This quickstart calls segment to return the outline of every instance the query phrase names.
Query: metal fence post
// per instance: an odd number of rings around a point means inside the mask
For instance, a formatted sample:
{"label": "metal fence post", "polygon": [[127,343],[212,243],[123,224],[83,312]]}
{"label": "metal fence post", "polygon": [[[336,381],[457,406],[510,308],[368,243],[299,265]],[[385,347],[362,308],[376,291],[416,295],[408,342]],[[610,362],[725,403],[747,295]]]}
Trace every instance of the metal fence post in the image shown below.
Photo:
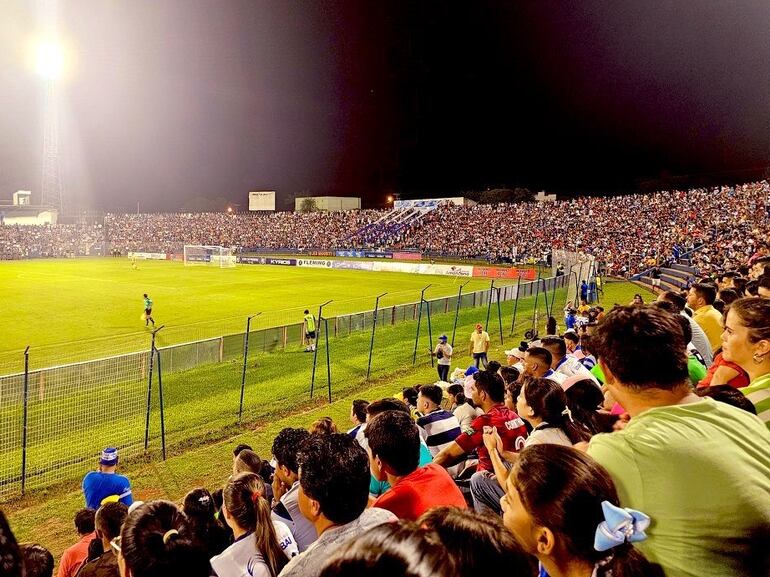
{"label": "metal fence post", "polygon": [[522,277],[519,270],[519,274],[516,289],[516,295],[514,301],[514,306],[512,323],[511,328],[510,336],[513,336],[515,331],[515,324],[517,315],[517,311],[520,294],[520,289]]}
{"label": "metal fence post", "polygon": [[499,328],[501,343],[502,344],[504,343],[503,334],[502,320],[501,303],[500,301],[501,297],[501,288],[497,288],[497,302],[498,320]]}
{"label": "metal fence post", "polygon": [[[431,314],[431,302],[426,300],[427,317],[428,323],[429,339],[429,343],[430,351],[433,352],[434,348],[433,347],[432,335]],[[431,354],[430,358],[431,362],[431,367],[435,367],[434,366],[433,358],[434,359],[433,355]]]}
{"label": "metal fence post", "polygon": [[488,330],[489,326],[489,322],[492,300],[492,295],[495,288],[494,283],[496,281],[492,280],[490,285],[488,302],[486,319],[485,324],[485,330]]}
{"label": "metal fence post", "polygon": [[376,297],[374,312],[373,313],[372,330],[369,353],[367,370],[366,379],[369,380],[371,367],[373,350],[374,344],[375,333],[377,324],[378,314],[378,307],[380,298],[386,295],[388,293],[383,293]]}
{"label": "metal fence post", "polygon": [[539,271],[537,276],[535,298],[533,309],[533,317],[532,328],[531,332],[534,338],[539,328],[538,326],[538,315],[537,311],[541,280],[541,274]]}
{"label": "metal fence post", "polygon": [[29,366],[29,346],[27,346],[24,352],[24,369],[23,392],[23,418],[22,441],[22,453],[21,476],[21,495],[25,496],[26,482],[27,458],[28,424],[28,388]]}
{"label": "metal fence post", "polygon": [[331,373],[330,354],[328,332],[328,320],[324,318],[324,325],[325,329],[324,331],[326,350],[327,375],[328,391],[328,400],[330,404],[332,401],[332,388]]}
{"label": "metal fence post", "polygon": [[[312,400],[314,393],[315,374],[316,374],[318,342],[321,340],[317,336],[316,341],[316,346],[313,352],[313,360],[311,376],[311,383],[310,396]],[[333,301],[329,300],[319,306],[318,317],[319,329],[320,331],[320,325],[322,318],[322,313],[323,307],[327,305]],[[325,328],[325,333],[328,333],[328,322]],[[326,340],[328,345],[328,334],[326,334]],[[327,357],[328,355],[328,346],[327,347]]]}
{"label": "metal fence post", "polygon": [[[245,389],[245,385],[247,368],[247,363],[249,348],[249,344],[250,326],[252,318],[258,316],[262,313],[260,312],[254,315],[247,317],[246,331],[244,337],[244,345],[243,360],[242,375],[239,410],[238,417],[238,424],[241,424],[243,410]],[[286,333],[284,329],[284,349],[285,347],[285,337]]]}
{"label": "metal fence post", "polygon": [[161,327],[152,330],[152,336],[149,362],[147,394],[145,436],[144,447],[145,453],[148,449],[149,443],[149,429],[150,423],[151,401],[152,380],[154,364],[154,356],[156,348],[155,344],[156,340],[156,334],[166,325],[162,325]]}
{"label": "metal fence post", "polygon": [[465,283],[461,284],[458,291],[454,322],[453,327],[452,335],[451,346],[454,347],[455,338],[461,304],[462,290],[470,281],[466,281]]}
{"label": "metal fence post", "polygon": [[419,306],[417,321],[416,335],[413,356],[413,366],[416,362],[417,350],[420,333],[421,325],[421,320],[423,304],[425,300],[424,297],[425,291],[432,285],[428,284],[421,292]]}
{"label": "metal fence post", "polygon": [[159,400],[160,416],[161,436],[162,458],[165,462],[166,458],[166,450],[165,427],[164,404],[162,378],[161,355],[160,350],[156,349],[157,359],[157,370],[158,382]]}

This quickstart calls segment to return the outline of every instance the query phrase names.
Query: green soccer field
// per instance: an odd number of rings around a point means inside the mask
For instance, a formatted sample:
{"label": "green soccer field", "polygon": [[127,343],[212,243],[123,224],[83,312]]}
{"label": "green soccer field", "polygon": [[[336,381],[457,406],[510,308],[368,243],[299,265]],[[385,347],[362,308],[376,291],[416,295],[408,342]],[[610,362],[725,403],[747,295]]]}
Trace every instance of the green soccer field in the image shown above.
{"label": "green soccer field", "polygon": [[[331,300],[326,316],[373,309],[375,295],[387,292],[380,306],[419,301],[420,289],[431,283],[425,298],[456,294],[461,280],[445,276],[256,265],[243,265],[230,269],[195,266],[187,268],[180,262],[140,261],[135,271],[126,257],[95,259],[14,261],[0,262],[0,294],[4,294],[0,365],[19,365],[22,351],[28,344],[35,366],[86,359],[145,349],[149,344],[149,332],[141,318],[143,307],[142,293],[147,292],[154,301],[153,315],[157,323],[166,327],[158,335],[160,346],[244,331],[247,315],[262,312],[254,321],[257,328],[301,322],[303,308],[310,307],[316,315],[319,303]],[[463,292],[488,288],[489,280],[470,280]]]}

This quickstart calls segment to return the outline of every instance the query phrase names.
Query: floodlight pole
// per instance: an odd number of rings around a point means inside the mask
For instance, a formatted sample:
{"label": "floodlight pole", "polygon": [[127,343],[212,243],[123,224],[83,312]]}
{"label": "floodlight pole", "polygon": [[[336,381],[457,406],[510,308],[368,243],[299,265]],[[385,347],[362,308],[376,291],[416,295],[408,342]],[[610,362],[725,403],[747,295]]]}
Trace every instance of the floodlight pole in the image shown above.
{"label": "floodlight pole", "polygon": [[[313,398],[317,359],[318,344],[320,340],[319,335],[317,335],[315,349],[313,352],[313,360],[311,376],[311,382],[310,397]],[[318,306],[318,328],[320,332],[323,308],[334,301],[330,300]],[[327,364],[328,362],[328,334],[326,334],[327,352]],[[330,369],[329,372],[329,384],[330,382]],[[324,332],[328,333],[328,330]]]}
{"label": "floodlight pole", "polygon": [[424,297],[425,291],[433,284],[428,284],[421,292],[420,301],[418,315],[418,324],[417,326],[415,343],[413,355],[413,366],[416,362],[417,351],[418,345],[421,325],[421,321],[423,302],[425,301]]}
{"label": "floodlight pole", "polygon": [[261,315],[263,313],[259,312],[247,317],[246,331],[244,337],[244,349],[243,358],[242,377],[239,408],[238,419],[238,424],[241,424],[244,401],[245,385],[247,368],[247,363],[249,348],[249,340],[251,320],[257,316]]}
{"label": "floodlight pole", "polygon": [[29,350],[30,346],[26,346],[24,353],[24,369],[23,392],[23,425],[21,479],[21,495],[25,496],[26,480],[27,456],[28,422],[28,387],[29,365]]}
{"label": "floodlight pole", "polygon": [[145,438],[144,447],[145,453],[148,449],[149,443],[150,410],[151,410],[151,399],[152,381],[154,362],[154,357],[156,349],[155,343],[156,341],[156,334],[166,325],[160,327],[152,330],[152,335],[150,355],[149,361],[148,382],[147,394],[146,413]]}
{"label": "floodlight pole", "polygon": [[460,285],[458,292],[456,307],[456,311],[453,328],[451,346],[454,347],[454,343],[455,339],[456,331],[461,303],[462,289],[471,281],[469,280],[464,283]]}
{"label": "floodlight pole", "polygon": [[371,338],[366,379],[367,381],[369,380],[372,361],[373,350],[375,334],[378,316],[378,307],[380,298],[388,294],[387,292],[381,294],[376,297],[375,306],[373,316],[373,322]]}

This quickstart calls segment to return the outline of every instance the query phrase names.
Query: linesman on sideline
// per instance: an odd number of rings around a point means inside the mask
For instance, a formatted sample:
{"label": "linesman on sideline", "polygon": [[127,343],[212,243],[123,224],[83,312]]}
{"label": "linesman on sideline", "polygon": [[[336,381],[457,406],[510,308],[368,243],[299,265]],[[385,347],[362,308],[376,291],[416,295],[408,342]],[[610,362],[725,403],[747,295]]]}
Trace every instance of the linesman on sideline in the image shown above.
{"label": "linesman on sideline", "polygon": [[151,321],[154,328],[155,322],[152,316],[153,301],[149,298],[148,294],[144,293],[143,295],[144,299],[144,310],[145,326],[148,326]]}
{"label": "linesman on sideline", "polygon": [[315,351],[316,347],[315,343],[316,335],[316,320],[313,314],[306,309],[304,313],[305,345],[306,345],[305,352],[310,352]]}

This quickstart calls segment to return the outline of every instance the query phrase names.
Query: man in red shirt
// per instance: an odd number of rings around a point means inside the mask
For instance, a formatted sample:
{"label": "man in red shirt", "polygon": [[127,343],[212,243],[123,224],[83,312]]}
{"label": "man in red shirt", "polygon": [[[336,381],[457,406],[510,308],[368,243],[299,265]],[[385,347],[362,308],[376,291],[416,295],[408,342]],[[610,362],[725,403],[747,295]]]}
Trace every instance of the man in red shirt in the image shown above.
{"label": "man in red shirt", "polygon": [[[448,468],[476,448],[479,458],[479,465],[471,480],[471,490],[474,497],[474,508],[480,512],[500,512],[499,499],[506,493],[496,480],[490,456],[483,442],[484,427],[494,427],[501,438],[504,451],[517,452],[523,448],[527,435],[526,428],[522,419],[513,411],[503,405],[505,388],[503,380],[498,374],[485,371],[481,371],[475,374],[475,381],[471,386],[472,399],[475,405],[483,410],[484,414],[473,420],[470,429],[458,436],[452,444],[444,448],[434,459],[434,463]],[[488,498],[479,499],[478,495],[487,495]]]}
{"label": "man in red shirt", "polygon": [[79,510],[74,519],[76,529],[80,538],[78,542],[66,549],[63,554],[58,568],[57,577],[74,577],[83,562],[87,557],[88,551],[88,547],[91,541],[96,538],[95,529],[95,513],[93,509],[86,508]]}
{"label": "man in red shirt", "polygon": [[418,427],[409,415],[400,411],[387,411],[376,416],[368,422],[364,434],[368,442],[368,449],[371,471],[374,477],[381,481],[388,481],[392,487],[375,500],[373,506],[388,510],[401,519],[415,520],[428,510],[441,506],[468,507],[461,492],[445,469],[432,463],[418,469],[420,454],[420,436]]}

